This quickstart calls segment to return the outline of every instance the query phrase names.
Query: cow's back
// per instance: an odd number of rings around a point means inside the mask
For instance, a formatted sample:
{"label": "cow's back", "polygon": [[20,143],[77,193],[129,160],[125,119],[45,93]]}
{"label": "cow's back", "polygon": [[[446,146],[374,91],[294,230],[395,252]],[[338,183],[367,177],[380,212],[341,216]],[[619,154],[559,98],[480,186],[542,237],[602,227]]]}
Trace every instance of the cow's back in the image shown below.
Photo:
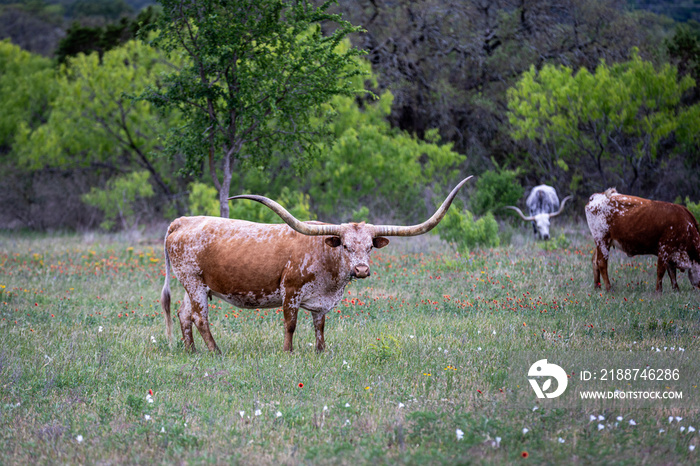
{"label": "cow's back", "polygon": [[297,233],[285,224],[260,224],[252,222],[214,217],[181,217],[171,223],[166,240],[166,246],[176,275],[181,282],[193,278],[201,280],[215,293],[229,294],[234,290],[264,294],[278,293],[281,281],[288,267],[299,262],[299,257],[323,241],[318,237],[307,237]]}

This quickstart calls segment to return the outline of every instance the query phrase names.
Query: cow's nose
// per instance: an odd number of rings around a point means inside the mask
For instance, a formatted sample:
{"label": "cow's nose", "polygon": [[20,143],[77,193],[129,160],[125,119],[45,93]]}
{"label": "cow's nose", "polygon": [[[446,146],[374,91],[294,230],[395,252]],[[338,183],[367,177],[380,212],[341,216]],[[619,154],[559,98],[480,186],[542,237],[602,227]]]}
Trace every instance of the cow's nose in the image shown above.
{"label": "cow's nose", "polygon": [[544,234],[546,235],[543,235],[543,239],[546,241],[550,239],[550,236],[548,234]]}
{"label": "cow's nose", "polygon": [[354,275],[358,278],[366,278],[370,274],[368,265],[361,264],[360,265],[356,265],[354,268]]}

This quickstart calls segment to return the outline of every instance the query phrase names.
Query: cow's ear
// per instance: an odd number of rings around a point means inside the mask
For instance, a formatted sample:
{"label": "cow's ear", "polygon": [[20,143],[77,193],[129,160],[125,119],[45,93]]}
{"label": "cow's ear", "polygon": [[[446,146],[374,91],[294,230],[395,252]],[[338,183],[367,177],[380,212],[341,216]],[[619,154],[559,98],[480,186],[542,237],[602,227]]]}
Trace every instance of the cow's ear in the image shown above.
{"label": "cow's ear", "polygon": [[330,236],[326,238],[325,239],[325,243],[329,246],[333,248],[337,247],[341,245],[341,241],[339,237],[337,236]]}
{"label": "cow's ear", "polygon": [[384,237],[376,237],[374,238],[373,239],[373,243],[374,247],[378,249],[384,247],[389,244],[389,239]]}

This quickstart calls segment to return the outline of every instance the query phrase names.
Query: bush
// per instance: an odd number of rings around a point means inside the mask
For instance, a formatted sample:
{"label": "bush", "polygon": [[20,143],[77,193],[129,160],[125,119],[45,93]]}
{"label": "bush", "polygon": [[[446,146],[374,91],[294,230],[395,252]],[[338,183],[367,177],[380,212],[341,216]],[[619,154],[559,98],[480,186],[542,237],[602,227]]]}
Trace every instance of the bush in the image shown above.
{"label": "bush", "polygon": [[116,221],[120,219],[123,229],[132,228],[137,224],[142,213],[146,212],[147,206],[144,201],[155,194],[149,181],[150,175],[147,171],[138,171],[110,179],[107,183],[105,189],[91,188],[90,192],[83,195],[82,199],[85,204],[95,207],[102,211],[104,215],[104,220],[99,226],[107,231],[116,227]]}
{"label": "bush", "polygon": [[687,196],[686,195],[685,202],[686,206],[691,213],[692,213],[696,220],[700,219],[700,202],[695,203],[691,202]]}
{"label": "bush", "polygon": [[496,247],[501,243],[498,234],[498,225],[492,213],[488,212],[482,217],[475,221],[472,213],[468,210],[461,211],[454,208],[449,210],[445,217],[436,229],[440,237],[444,240],[454,245],[460,253],[468,253],[470,248],[475,246]]}
{"label": "bush", "polygon": [[489,170],[480,175],[475,185],[476,189],[471,199],[471,206],[476,215],[483,215],[488,212],[493,212],[507,205],[516,205],[518,201],[522,198],[524,191],[517,179],[518,174],[518,170],[499,170],[495,171]]}
{"label": "bush", "polygon": [[[219,216],[220,211],[217,190],[213,187],[200,182],[190,183],[189,208],[192,215],[198,215]],[[230,218],[245,220],[261,223],[282,223],[281,218],[267,207],[257,202],[246,200],[230,201]],[[283,187],[279,196],[274,200],[283,206],[293,215],[301,221],[311,220],[315,218],[310,209],[309,197],[300,192],[293,192],[289,188]]]}

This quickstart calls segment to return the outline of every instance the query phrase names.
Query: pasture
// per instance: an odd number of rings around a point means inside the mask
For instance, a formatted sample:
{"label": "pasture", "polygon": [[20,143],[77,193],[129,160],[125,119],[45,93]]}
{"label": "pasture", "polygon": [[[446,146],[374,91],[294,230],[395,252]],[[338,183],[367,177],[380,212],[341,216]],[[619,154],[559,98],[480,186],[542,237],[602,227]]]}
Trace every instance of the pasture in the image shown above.
{"label": "pasture", "polygon": [[[301,310],[293,354],[284,353],[281,310],[238,310],[216,299],[210,303],[211,330],[224,355],[210,355],[196,331],[197,353],[186,353],[181,342],[168,346],[159,300],[164,274],[161,233],[135,239],[123,235],[0,233],[0,455],[3,464],[88,463],[399,464],[506,463],[697,464],[700,451],[697,373],[681,374],[693,382],[683,404],[637,407],[623,404],[550,406],[535,397],[524,373],[511,373],[503,362],[515,355],[532,351],[552,361],[561,351],[595,353],[675,351],[697,354],[700,331],[700,294],[691,288],[686,274],[679,275],[680,292],[672,292],[666,277],[664,294],[655,294],[656,257],[628,258],[615,251],[609,264],[614,293],[593,289],[591,261],[593,244],[585,224],[567,225],[568,245],[551,242],[548,249],[533,241],[529,224],[513,234],[512,246],[473,251],[462,258],[434,236],[393,240],[387,248],[373,252],[372,277],[349,284],[344,301],[327,316],[325,354],[315,353],[312,319]],[[182,296],[182,286],[172,280],[174,309]],[[176,321],[173,335],[181,337]]]}

